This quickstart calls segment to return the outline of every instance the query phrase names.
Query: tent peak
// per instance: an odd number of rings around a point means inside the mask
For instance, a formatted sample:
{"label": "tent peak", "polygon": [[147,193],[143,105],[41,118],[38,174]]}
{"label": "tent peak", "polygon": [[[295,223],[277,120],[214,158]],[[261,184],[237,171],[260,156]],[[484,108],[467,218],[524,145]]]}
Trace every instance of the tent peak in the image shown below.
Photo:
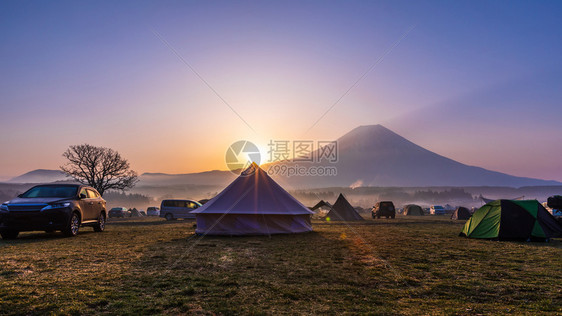
{"label": "tent peak", "polygon": [[242,171],[240,175],[244,176],[248,176],[254,174],[254,173],[262,170],[258,164],[254,162],[252,162],[249,167]]}

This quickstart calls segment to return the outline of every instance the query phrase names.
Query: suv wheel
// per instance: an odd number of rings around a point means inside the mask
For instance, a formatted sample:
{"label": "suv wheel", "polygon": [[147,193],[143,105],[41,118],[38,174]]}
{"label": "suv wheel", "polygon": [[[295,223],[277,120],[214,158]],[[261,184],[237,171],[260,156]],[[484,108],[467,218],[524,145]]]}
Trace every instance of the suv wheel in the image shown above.
{"label": "suv wheel", "polygon": [[97,224],[93,226],[93,228],[95,232],[100,232],[104,231],[105,227],[105,224],[106,220],[104,212],[101,212],[98,218],[98,220]]}
{"label": "suv wheel", "polygon": [[65,229],[63,229],[63,233],[67,236],[72,237],[77,235],[79,230],[80,224],[80,218],[78,214],[79,213],[73,212],[71,216],[70,220]]}
{"label": "suv wheel", "polygon": [[8,230],[10,231],[1,231],[0,234],[2,237],[2,239],[16,239],[19,233],[19,231],[12,231]]}
{"label": "suv wheel", "polygon": [[169,213],[168,212],[165,216],[165,219],[168,221],[170,221],[174,219],[173,215]]}

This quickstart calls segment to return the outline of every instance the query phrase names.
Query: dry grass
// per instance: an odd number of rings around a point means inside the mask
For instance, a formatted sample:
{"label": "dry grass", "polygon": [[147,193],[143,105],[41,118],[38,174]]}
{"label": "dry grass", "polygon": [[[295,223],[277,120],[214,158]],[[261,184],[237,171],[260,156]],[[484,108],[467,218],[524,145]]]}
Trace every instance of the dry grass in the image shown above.
{"label": "dry grass", "polygon": [[0,313],[5,314],[337,314],[345,313],[356,314],[558,314],[562,313],[562,243],[559,239],[549,243],[520,243],[465,239],[457,236],[463,223],[430,216],[423,218],[398,218],[394,220],[369,220],[360,224],[314,223],[314,232],[309,234],[254,237],[195,237],[191,221],[166,222],[157,218],[129,219],[110,222],[105,233],[94,233],[86,227],[77,238],[63,238],[60,234],[24,233],[16,241],[0,241]]}

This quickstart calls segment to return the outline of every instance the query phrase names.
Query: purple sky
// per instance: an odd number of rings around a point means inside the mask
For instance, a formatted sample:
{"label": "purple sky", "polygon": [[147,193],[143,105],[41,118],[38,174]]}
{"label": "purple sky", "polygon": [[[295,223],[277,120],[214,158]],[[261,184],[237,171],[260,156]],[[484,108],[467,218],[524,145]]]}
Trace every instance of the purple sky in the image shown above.
{"label": "purple sky", "polygon": [[[359,125],[382,124],[423,147],[464,163],[516,175],[562,181],[562,61],[562,3],[558,1],[330,1],[256,1],[1,1],[0,6],[0,115],[2,122],[0,177],[7,178],[38,168],[57,169],[63,162],[61,154],[69,145],[84,143],[114,148],[129,160],[135,171],[181,173],[226,168],[223,154],[232,142],[248,138],[264,147],[270,139],[335,139]],[[234,112],[154,34],[160,34],[232,108]],[[307,131],[382,55],[383,59],[311,129]],[[412,29],[396,47],[386,53],[408,30]]]}

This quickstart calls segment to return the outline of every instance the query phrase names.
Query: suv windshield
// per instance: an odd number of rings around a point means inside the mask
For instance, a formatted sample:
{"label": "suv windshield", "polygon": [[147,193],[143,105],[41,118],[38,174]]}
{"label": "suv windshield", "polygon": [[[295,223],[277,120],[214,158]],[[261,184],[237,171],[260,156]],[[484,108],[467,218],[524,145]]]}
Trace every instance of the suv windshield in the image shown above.
{"label": "suv windshield", "polygon": [[37,186],[30,189],[21,195],[22,198],[46,198],[50,197],[61,198],[70,198],[76,196],[77,190],[77,186],[56,186],[50,185],[48,186]]}

